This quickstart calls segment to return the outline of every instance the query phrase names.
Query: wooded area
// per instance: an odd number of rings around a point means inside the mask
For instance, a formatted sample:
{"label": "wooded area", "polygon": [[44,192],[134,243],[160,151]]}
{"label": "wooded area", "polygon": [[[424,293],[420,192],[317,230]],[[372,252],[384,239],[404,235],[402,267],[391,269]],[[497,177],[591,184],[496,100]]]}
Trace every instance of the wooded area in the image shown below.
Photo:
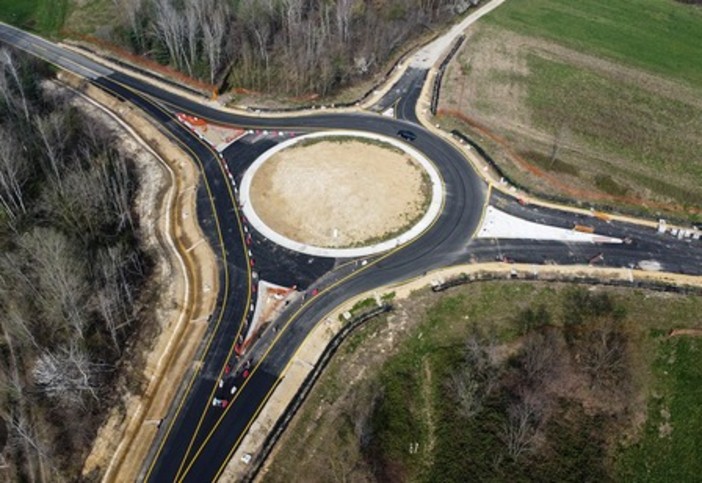
{"label": "wooded area", "polygon": [[132,164],[117,148],[113,135],[101,124],[87,118],[70,104],[70,91],[42,88],[42,80],[53,76],[47,65],[4,49],[0,51],[0,331],[0,427],[4,427],[6,438],[0,445],[14,481],[46,481],[75,480],[99,425],[115,398],[114,389],[123,352],[143,317],[139,309],[146,296],[142,290],[150,271],[150,259],[139,247],[132,205],[137,186]]}
{"label": "wooded area", "polygon": [[118,40],[131,48],[135,53],[144,54],[202,80],[218,84],[224,79],[225,87],[243,87],[260,91],[293,95],[312,94],[326,95],[383,67],[383,63],[406,42],[424,32],[432,32],[434,27],[475,4],[478,0],[385,0],[380,2],[367,0],[244,0],[240,1],[220,0],[116,0],[124,21],[115,32]]}
{"label": "wooded area", "polygon": [[[429,391],[423,400],[417,378],[405,372],[411,366],[417,373],[416,364],[401,365],[386,372],[380,386],[371,418],[366,421],[368,442],[360,448],[378,481],[406,481],[423,470],[422,481],[506,481],[609,481],[613,472],[607,457],[619,435],[630,428],[640,405],[640,385],[633,373],[639,358],[632,344],[633,331],[623,306],[617,305],[609,295],[575,288],[567,290],[557,311],[539,304],[513,315],[513,326],[520,335],[508,345],[488,326],[476,322],[462,346],[442,346],[435,357],[443,363],[433,365],[434,376],[441,380],[438,393],[432,397]],[[406,438],[408,434],[415,441],[425,441],[423,458],[418,459],[407,453]],[[432,413],[433,437],[425,438],[418,420]]]}

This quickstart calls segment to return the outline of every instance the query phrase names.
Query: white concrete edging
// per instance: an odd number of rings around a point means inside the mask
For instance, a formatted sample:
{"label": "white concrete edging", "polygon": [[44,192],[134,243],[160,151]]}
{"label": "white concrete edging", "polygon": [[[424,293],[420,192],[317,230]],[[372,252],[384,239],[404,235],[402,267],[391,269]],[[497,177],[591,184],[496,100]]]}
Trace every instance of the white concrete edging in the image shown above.
{"label": "white concrete edging", "polygon": [[[398,140],[385,136],[349,130],[337,130],[314,133],[294,138],[280,143],[257,158],[244,174],[240,187],[240,198],[243,212],[253,227],[271,241],[291,250],[315,256],[337,258],[352,258],[372,255],[389,250],[407,242],[418,236],[431,225],[434,220],[440,213],[444,195],[443,180],[433,163],[417,150]],[[417,161],[430,177],[432,188],[431,202],[424,216],[411,228],[397,237],[370,246],[349,248],[326,248],[302,243],[283,236],[266,225],[255,211],[250,201],[250,191],[253,178],[258,169],[271,157],[282,150],[307,139],[328,137],[341,136],[352,138],[364,138],[384,142],[400,149]]]}

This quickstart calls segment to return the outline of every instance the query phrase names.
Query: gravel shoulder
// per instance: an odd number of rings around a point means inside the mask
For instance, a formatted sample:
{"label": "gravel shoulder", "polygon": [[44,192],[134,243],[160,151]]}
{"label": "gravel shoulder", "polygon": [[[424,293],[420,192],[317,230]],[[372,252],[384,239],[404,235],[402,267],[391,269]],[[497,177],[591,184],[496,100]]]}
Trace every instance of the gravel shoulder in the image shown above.
{"label": "gravel shoulder", "polygon": [[198,225],[195,208],[198,172],[188,156],[178,149],[135,108],[120,102],[69,74],[61,73],[60,80],[89,98],[76,98],[79,107],[111,126],[126,149],[134,151],[141,183],[136,206],[141,221],[140,235],[154,255],[156,265],[153,283],[158,286],[159,292],[148,334],[137,342],[125,356],[133,376],[144,382],[136,387],[125,385],[118,389],[119,405],[104,409],[109,413],[94,442],[92,451],[84,463],[83,477],[105,481],[135,481],[158,432],[160,420],[165,416],[178,388],[178,384],[168,384],[163,382],[182,380],[187,370],[192,367],[195,352],[206,331],[206,324],[198,323],[207,319],[214,309],[218,287],[216,260]]}

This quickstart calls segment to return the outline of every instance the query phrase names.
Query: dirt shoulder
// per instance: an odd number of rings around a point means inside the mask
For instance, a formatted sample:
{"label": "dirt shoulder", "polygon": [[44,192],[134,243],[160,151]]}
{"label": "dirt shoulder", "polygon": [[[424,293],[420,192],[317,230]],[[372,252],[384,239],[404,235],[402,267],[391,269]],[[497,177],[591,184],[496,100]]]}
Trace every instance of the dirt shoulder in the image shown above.
{"label": "dirt shoulder", "polygon": [[423,169],[405,153],[366,142],[351,140],[341,142],[323,141],[309,145],[291,147],[276,154],[264,163],[254,175],[251,187],[251,203],[257,214],[273,230],[292,240],[321,247],[336,248],[357,246],[384,240],[400,233],[419,220],[428,206],[431,194],[431,187]]}
{"label": "dirt shoulder", "polygon": [[84,463],[83,474],[87,477],[101,478],[105,481],[135,481],[159,427],[158,423],[165,415],[177,389],[177,384],[164,384],[164,381],[180,381],[192,362],[196,350],[206,330],[206,324],[198,323],[207,320],[215,306],[218,280],[214,255],[208,243],[201,243],[204,237],[198,225],[195,208],[198,173],[196,167],[185,153],[178,149],[135,108],[119,101],[69,75],[61,73],[61,80],[107,109],[109,113],[84,98],[84,109],[91,110],[112,126],[125,148],[137,154],[140,189],[137,199],[141,236],[156,261],[154,284],[159,287],[158,301],[154,310],[153,339],[139,341],[132,349],[135,367],[144,382],[139,388],[120,387],[120,404],[112,408],[95,441],[92,451]]}

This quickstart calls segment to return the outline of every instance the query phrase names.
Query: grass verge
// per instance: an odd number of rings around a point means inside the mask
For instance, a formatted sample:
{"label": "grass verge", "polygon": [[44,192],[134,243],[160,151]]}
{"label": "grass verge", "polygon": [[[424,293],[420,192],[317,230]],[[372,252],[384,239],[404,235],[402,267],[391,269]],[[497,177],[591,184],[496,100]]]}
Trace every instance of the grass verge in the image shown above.
{"label": "grass verge", "polygon": [[[394,481],[463,481],[471,479],[539,478],[548,475],[574,479],[596,475],[601,479],[661,481],[662,475],[676,475],[684,482],[700,472],[696,450],[700,443],[697,429],[702,425],[702,413],[697,406],[702,358],[697,338],[668,338],[671,328],[701,327],[696,315],[702,307],[701,298],[615,289],[578,290],[562,285],[510,282],[488,282],[458,288],[441,296],[423,292],[396,303],[397,311],[387,319],[362,328],[346,342],[289,428],[266,475],[264,481],[330,481],[336,478]],[[456,403],[447,391],[451,373],[460,366],[466,338],[478,327],[498,342],[503,360],[512,361],[525,333],[545,317],[553,328],[572,323],[582,316],[597,317],[597,311],[580,313],[581,300],[611,300],[608,310],[625,315],[624,324],[632,353],[631,378],[641,398],[623,403],[628,410],[614,418],[597,411],[597,404],[615,404],[604,398],[587,410],[578,402],[556,399],[556,414],[541,430],[549,442],[549,452],[529,455],[529,464],[501,456],[505,445],[500,432],[508,420],[504,408],[513,396],[502,392],[485,401],[479,417],[465,421],[456,416]],[[670,413],[673,429],[662,441],[659,433],[662,402]],[[662,446],[669,456],[652,458]]]}
{"label": "grass verge", "polygon": [[57,35],[61,29],[68,12],[69,6],[69,0],[0,0],[0,20],[34,32],[46,35],[53,36]]}
{"label": "grass verge", "polygon": [[702,396],[702,342],[699,338],[685,337],[677,337],[669,339],[657,338],[656,360],[653,365],[655,381],[648,406],[648,416],[641,439],[632,445],[621,449],[617,463],[618,472],[623,481],[655,482],[662,481],[694,481],[702,472],[702,459],[699,452],[702,447],[702,407],[700,403]]}

